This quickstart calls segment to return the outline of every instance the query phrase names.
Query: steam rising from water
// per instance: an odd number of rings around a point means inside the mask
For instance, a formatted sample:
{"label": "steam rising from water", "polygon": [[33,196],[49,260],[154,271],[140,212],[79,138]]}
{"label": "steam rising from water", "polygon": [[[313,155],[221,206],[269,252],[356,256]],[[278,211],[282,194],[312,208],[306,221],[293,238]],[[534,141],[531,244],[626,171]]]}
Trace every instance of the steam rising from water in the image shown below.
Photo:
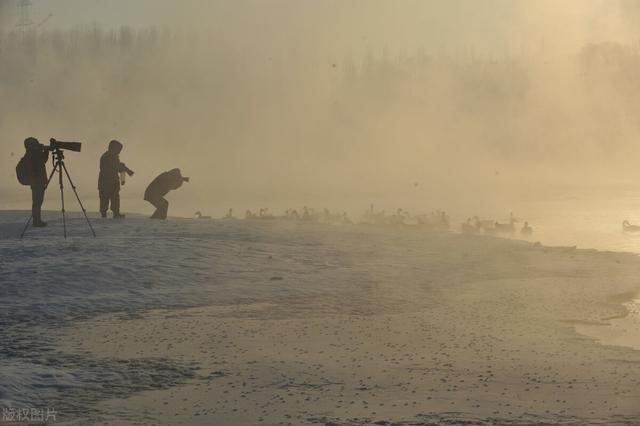
{"label": "steam rising from water", "polygon": [[28,195],[16,185],[13,170],[24,136],[83,140],[83,154],[69,154],[69,166],[85,198],[95,199],[98,157],[113,137],[125,142],[122,158],[137,174],[123,190],[127,209],[140,210],[146,207],[140,199],[145,186],[160,172],[179,166],[193,182],[172,195],[174,213],[189,214],[199,208],[221,212],[231,205],[237,209],[312,204],[334,208],[364,208],[369,204],[423,208],[452,207],[464,200],[467,207],[519,197],[535,198],[554,186],[629,183],[636,177],[638,122],[634,117],[640,98],[640,81],[635,73],[640,57],[634,26],[640,9],[634,1],[491,1],[492,8],[474,1],[328,2],[254,1],[232,2],[138,2],[130,15],[159,24],[147,30],[118,28],[117,1],[97,4],[94,10],[108,10],[99,25],[78,27],[89,20],[89,8],[71,8],[73,0],[40,6],[34,13],[57,12],[58,21],[39,31],[35,42],[19,42],[11,35],[13,3],[1,0],[0,96],[13,101],[0,106],[1,208],[28,206]]}
{"label": "steam rising from water", "polygon": [[10,20],[10,7],[9,9],[10,1],[8,0],[0,0],[0,31],[1,31],[6,28],[4,27],[9,24]]}

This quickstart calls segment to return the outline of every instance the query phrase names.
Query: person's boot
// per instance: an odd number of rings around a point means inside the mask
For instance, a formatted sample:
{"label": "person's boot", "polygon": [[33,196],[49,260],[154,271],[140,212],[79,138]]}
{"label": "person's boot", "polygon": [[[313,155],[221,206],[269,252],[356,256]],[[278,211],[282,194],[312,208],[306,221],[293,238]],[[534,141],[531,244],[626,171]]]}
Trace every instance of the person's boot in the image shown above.
{"label": "person's boot", "polygon": [[39,211],[35,213],[33,213],[33,227],[38,228],[46,227],[47,225],[47,223],[43,221],[42,220],[41,214]]}
{"label": "person's boot", "polygon": [[107,212],[105,211],[101,211],[100,213],[102,218],[107,218]]}
{"label": "person's boot", "polygon": [[118,212],[114,212],[113,215],[113,219],[124,219],[125,217],[125,215]]}

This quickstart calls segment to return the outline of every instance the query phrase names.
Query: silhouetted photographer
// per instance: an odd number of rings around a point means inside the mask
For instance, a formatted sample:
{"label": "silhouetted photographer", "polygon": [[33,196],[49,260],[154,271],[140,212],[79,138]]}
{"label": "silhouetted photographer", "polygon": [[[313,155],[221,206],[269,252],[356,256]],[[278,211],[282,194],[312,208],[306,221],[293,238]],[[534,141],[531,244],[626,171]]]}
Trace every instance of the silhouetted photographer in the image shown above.
{"label": "silhouetted photographer", "polygon": [[44,227],[48,224],[42,220],[41,214],[41,210],[48,181],[48,177],[46,169],[46,163],[49,158],[49,147],[42,145],[36,138],[30,137],[24,140],[24,145],[26,152],[16,167],[16,171],[19,182],[24,185],[31,187],[32,197],[32,218],[34,227]]}
{"label": "silhouetted photographer", "polygon": [[100,202],[100,213],[103,218],[107,218],[107,211],[110,206],[115,220],[126,217],[120,213],[120,196],[119,196],[121,185],[124,185],[124,174],[131,176],[135,173],[119,160],[119,155],[124,147],[118,140],[113,140],[109,143],[108,150],[100,157],[100,169],[98,182],[98,186]]}
{"label": "silhouetted photographer", "polygon": [[156,209],[156,210],[150,219],[166,219],[167,217],[169,203],[164,197],[169,191],[177,189],[182,186],[183,182],[189,182],[189,177],[183,177],[179,169],[175,168],[156,177],[147,188],[145,192],[144,199],[152,204]]}
{"label": "silhouetted photographer", "polygon": [[[64,193],[64,175],[70,184],[94,238],[96,235],[92,226],[65,164],[65,150],[77,152],[81,151],[81,142],[64,142],[51,138],[49,146],[41,145],[36,138],[29,137],[24,142],[26,151],[25,156],[21,159],[16,168],[16,172],[19,182],[25,185],[30,185],[32,189],[32,213],[23,230],[20,239],[24,236],[28,227],[33,219],[33,227],[43,227],[47,224],[41,220],[41,208],[45,191],[57,171],[61,202],[61,207],[64,237],[67,237],[66,217]],[[54,168],[47,178],[46,163],[50,151],[52,155]]]}

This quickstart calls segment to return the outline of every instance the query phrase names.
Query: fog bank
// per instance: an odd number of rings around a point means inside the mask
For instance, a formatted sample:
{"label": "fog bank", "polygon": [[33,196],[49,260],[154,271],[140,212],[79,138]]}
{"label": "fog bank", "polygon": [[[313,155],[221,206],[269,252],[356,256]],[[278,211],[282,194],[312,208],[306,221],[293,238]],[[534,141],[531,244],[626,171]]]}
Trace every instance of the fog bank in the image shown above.
{"label": "fog bank", "polygon": [[[564,185],[634,185],[639,121],[634,117],[640,98],[640,78],[635,74],[640,58],[635,25],[639,10],[635,2],[615,1],[492,1],[493,9],[471,1],[334,2],[203,2],[138,2],[129,15],[121,8],[123,26],[118,26],[118,0],[76,10],[72,0],[48,3],[33,14],[64,13],[64,19],[27,33],[16,31],[9,16],[14,4],[5,0],[0,5],[3,29],[0,33],[0,96],[11,101],[0,104],[0,209],[28,204],[28,193],[16,183],[13,171],[26,136],[79,140],[85,143],[81,154],[68,154],[68,165],[91,210],[95,210],[98,159],[110,139],[119,139],[126,145],[121,158],[137,173],[123,189],[122,197],[140,199],[147,184],[160,172],[179,166],[193,181],[172,195],[174,213],[188,214],[197,209],[220,213],[233,205],[239,209],[307,204],[345,209],[405,202],[417,208],[482,204],[489,199],[532,198]],[[110,11],[91,25],[92,11]],[[128,204],[134,210],[146,207],[142,201]]]}

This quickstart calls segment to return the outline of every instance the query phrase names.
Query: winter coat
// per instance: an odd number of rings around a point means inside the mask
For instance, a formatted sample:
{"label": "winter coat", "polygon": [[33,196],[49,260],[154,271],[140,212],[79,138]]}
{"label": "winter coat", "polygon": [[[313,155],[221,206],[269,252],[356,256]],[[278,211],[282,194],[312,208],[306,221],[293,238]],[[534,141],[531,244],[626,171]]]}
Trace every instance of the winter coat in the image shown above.
{"label": "winter coat", "polygon": [[153,198],[163,197],[165,195],[170,191],[180,188],[183,183],[183,178],[179,169],[176,168],[161,174],[154,179],[147,188],[145,192],[145,200]]}
{"label": "winter coat", "polygon": [[42,187],[46,186],[48,177],[46,167],[46,163],[49,158],[49,151],[34,147],[26,150],[25,156],[27,163],[29,180],[32,187]]}
{"label": "winter coat", "polygon": [[118,192],[120,189],[120,184],[119,173],[127,170],[126,166],[119,161],[119,156],[110,151],[106,151],[100,158],[100,169],[98,181],[98,187],[99,191],[107,193]]}

